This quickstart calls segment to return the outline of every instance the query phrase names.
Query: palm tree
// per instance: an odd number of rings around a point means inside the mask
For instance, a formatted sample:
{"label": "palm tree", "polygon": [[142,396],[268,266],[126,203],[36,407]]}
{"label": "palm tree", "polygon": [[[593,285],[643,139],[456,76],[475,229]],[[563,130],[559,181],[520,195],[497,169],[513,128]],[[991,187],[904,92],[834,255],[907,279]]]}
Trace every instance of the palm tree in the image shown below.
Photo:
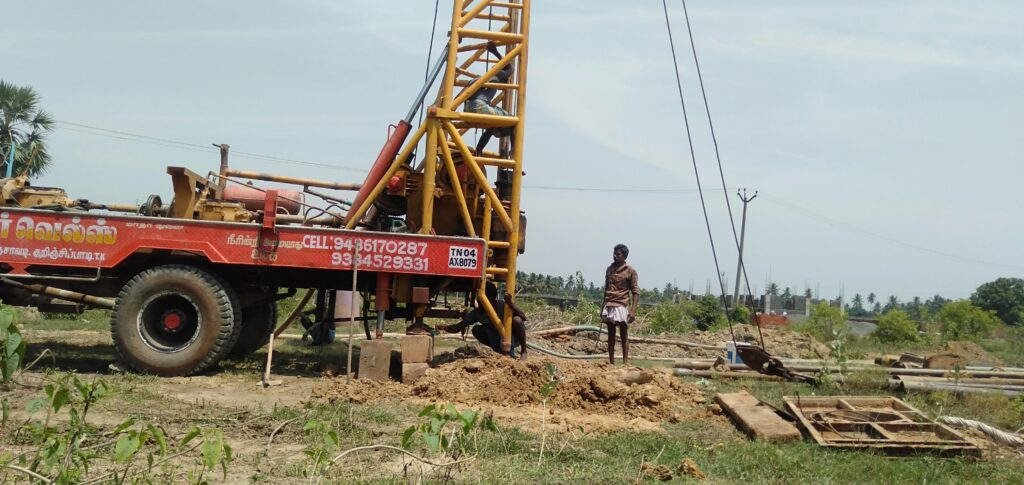
{"label": "palm tree", "polygon": [[870,292],[868,296],[867,297],[867,301],[869,305],[873,305],[876,301],[877,298],[875,294],[876,293]]}
{"label": "palm tree", "polygon": [[863,307],[863,298],[861,294],[857,293],[852,300],[852,306],[856,308],[857,307]]}
{"label": "palm tree", "polygon": [[849,313],[851,316],[860,317],[864,316],[868,314],[867,310],[863,307],[864,301],[862,294],[857,293],[853,298],[849,309]]}
{"label": "palm tree", "polygon": [[883,313],[887,313],[892,310],[899,309],[900,303],[895,295],[890,295],[886,304],[883,309]]}
{"label": "palm tree", "polygon": [[12,146],[15,146],[14,163],[12,174],[16,176],[24,174],[33,176],[44,173],[51,160],[44,138],[52,129],[54,122],[53,117],[38,107],[39,97],[32,88],[15,86],[0,79],[0,154],[3,158],[2,162],[3,170],[0,174],[5,176]]}

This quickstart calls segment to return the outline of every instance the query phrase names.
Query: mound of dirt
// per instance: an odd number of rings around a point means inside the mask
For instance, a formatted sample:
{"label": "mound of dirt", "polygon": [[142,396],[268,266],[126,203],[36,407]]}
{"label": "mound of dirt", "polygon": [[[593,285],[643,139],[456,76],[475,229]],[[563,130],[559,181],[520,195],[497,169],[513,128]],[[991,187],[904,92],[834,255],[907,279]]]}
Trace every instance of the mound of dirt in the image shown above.
{"label": "mound of dirt", "polygon": [[[711,332],[696,332],[679,335],[658,335],[659,339],[678,340],[707,345],[712,345],[721,350],[679,346],[667,344],[630,343],[630,355],[640,357],[701,358],[714,358],[725,354],[724,346],[726,342],[731,340],[729,329]],[[765,345],[772,355],[785,358],[827,358],[831,352],[828,347],[807,334],[780,329],[763,329]],[[590,354],[605,354],[607,350],[607,336],[598,337],[597,333],[587,332],[574,335],[565,334],[533,339],[540,345],[557,352],[575,355]],[[757,328],[750,325],[735,325],[736,341],[752,343],[760,346]]]}
{"label": "mound of dirt", "polygon": [[548,378],[547,364],[552,363],[557,369],[555,374],[556,384],[546,404],[553,409],[569,410],[627,418],[640,418],[652,421],[662,421],[705,402],[703,393],[695,386],[682,382],[667,369],[648,369],[615,367],[610,365],[546,359],[513,360],[494,354],[491,356],[459,360],[430,371],[412,389],[412,395],[434,400],[459,402],[470,405],[490,404],[495,405],[540,404],[543,399],[541,390]]}
{"label": "mound of dirt", "polygon": [[991,366],[1000,366],[1004,364],[1001,360],[990,354],[977,344],[971,341],[950,341],[945,344],[944,352],[961,356],[965,359],[968,365]]}
{"label": "mound of dirt", "polygon": [[625,429],[658,430],[660,422],[707,418],[703,392],[694,385],[685,383],[671,373],[671,369],[646,369],[532,357],[525,361],[510,359],[494,353],[460,358],[456,356],[473,353],[455,351],[451,360],[427,371],[426,375],[411,386],[395,382],[354,381],[346,385],[343,377],[327,378],[311,392],[314,398],[328,400],[344,400],[362,403],[396,400],[403,400],[421,403],[434,402],[449,402],[461,406],[488,409],[497,417],[528,427],[536,425],[543,401],[542,390],[549,377],[547,367],[549,363],[555,366],[555,384],[546,401],[547,413],[551,415],[548,425],[557,430],[571,432],[581,427],[588,431],[609,431]]}

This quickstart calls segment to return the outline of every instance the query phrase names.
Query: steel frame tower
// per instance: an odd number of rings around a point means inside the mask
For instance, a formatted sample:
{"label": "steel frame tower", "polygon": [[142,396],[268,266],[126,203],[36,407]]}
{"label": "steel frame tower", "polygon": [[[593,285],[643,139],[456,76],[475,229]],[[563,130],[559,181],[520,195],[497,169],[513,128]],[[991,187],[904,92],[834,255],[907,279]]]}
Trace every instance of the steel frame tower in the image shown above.
{"label": "steel frame tower", "polygon": [[[446,55],[435,65],[434,76],[438,75],[443,62],[444,75],[438,88],[436,100],[426,111],[426,119],[407,140],[381,176],[366,179],[373,188],[355,200],[346,223],[347,228],[354,228],[370,210],[376,200],[398,180],[409,180],[407,196],[408,211],[406,217],[412,229],[421,234],[458,235],[483,238],[487,243],[487,276],[505,283],[507,292],[515,295],[517,258],[523,247],[524,218],[520,211],[526,105],[527,59],[531,0],[455,0]],[[511,149],[506,157],[488,150],[476,155],[464,139],[471,129],[512,128]],[[478,305],[485,311],[501,334],[505,351],[511,347],[512,310],[506,306],[504,315],[498,315],[484,293],[482,281],[475,290]],[[502,108],[509,117],[466,112],[463,105],[483,87],[498,90],[491,104]],[[487,42],[492,42],[505,52],[500,60],[490,58]],[[513,71],[507,82],[495,82],[494,76],[511,64]],[[399,124],[397,131],[411,132],[410,121],[417,110],[415,105],[405,122]],[[497,173],[493,183],[488,176],[486,167],[493,167]],[[421,161],[414,166],[410,163],[417,152]]]}

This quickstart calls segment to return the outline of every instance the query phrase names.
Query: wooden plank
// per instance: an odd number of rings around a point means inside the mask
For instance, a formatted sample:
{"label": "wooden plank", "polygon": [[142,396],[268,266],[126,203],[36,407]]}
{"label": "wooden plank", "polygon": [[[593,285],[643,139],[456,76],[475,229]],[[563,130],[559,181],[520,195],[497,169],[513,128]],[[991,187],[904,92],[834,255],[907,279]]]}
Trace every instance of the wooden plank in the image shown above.
{"label": "wooden plank", "polygon": [[800,439],[801,435],[797,427],[778,416],[772,408],[763,405],[752,395],[745,391],[740,392],[716,394],[715,400],[752,439],[773,442],[780,442]]}

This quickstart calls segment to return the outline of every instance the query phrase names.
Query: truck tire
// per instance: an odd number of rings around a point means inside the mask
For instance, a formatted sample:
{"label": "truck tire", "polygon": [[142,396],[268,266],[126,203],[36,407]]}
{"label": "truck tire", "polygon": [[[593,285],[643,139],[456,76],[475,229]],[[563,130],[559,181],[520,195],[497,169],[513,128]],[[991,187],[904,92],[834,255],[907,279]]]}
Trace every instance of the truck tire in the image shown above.
{"label": "truck tire", "polygon": [[117,297],[111,320],[111,334],[121,360],[136,371],[164,376],[183,376],[197,373],[218,362],[228,353],[237,338],[240,307],[233,291],[212,274],[194,267],[181,265],[167,265],[149,269],[140,273],[126,283]]}
{"label": "truck tire", "polygon": [[228,353],[227,358],[232,359],[243,359],[261,348],[269,342],[270,336],[274,330],[277,322],[277,306],[275,301],[248,307],[242,309],[241,330],[239,337],[232,350]]}

